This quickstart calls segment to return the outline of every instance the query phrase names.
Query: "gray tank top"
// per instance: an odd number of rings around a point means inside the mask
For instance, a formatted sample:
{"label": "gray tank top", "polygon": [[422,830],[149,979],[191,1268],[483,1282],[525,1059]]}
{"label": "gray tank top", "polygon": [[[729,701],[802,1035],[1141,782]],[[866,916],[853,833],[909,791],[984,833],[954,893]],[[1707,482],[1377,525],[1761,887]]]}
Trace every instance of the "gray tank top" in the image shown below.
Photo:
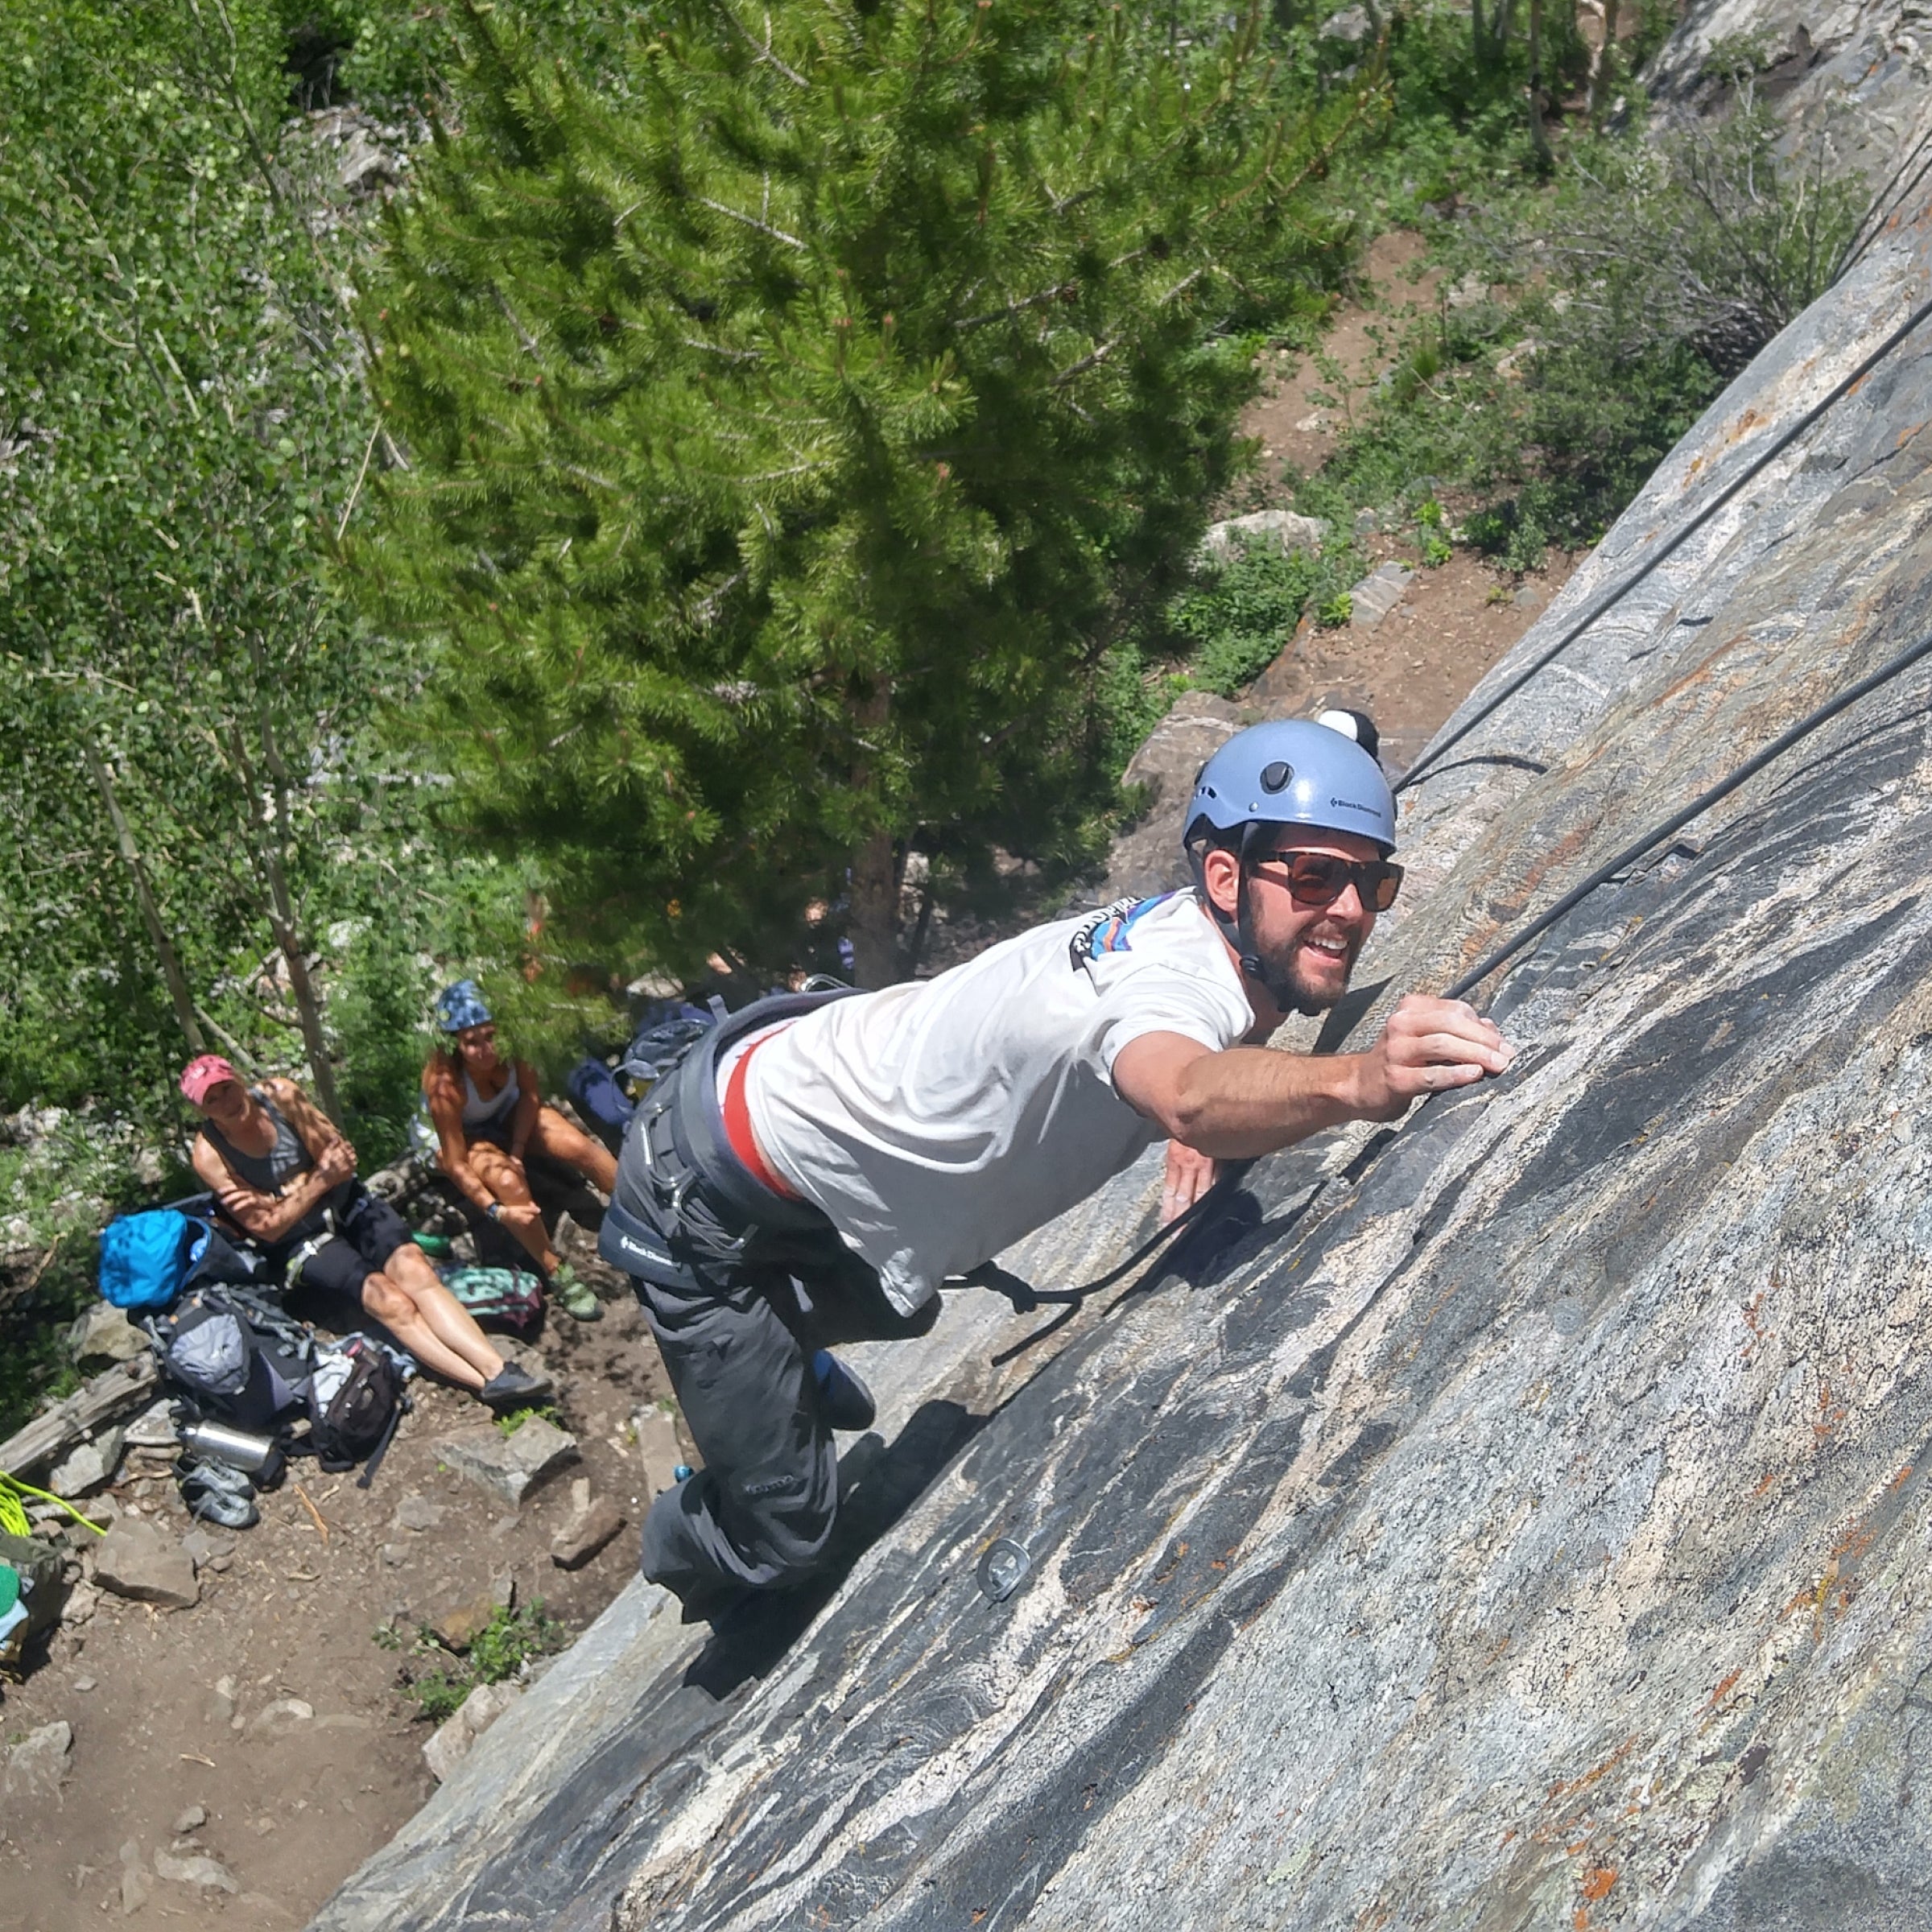
{"label": "gray tank top", "polygon": [[289,1121],[268,1096],[259,1088],[250,1088],[251,1097],[265,1108],[275,1129],[275,1142],[266,1154],[250,1153],[235,1146],[212,1121],[204,1121],[200,1129],[237,1178],[256,1191],[269,1195],[280,1195],[290,1181],[313,1169],[314,1160]]}

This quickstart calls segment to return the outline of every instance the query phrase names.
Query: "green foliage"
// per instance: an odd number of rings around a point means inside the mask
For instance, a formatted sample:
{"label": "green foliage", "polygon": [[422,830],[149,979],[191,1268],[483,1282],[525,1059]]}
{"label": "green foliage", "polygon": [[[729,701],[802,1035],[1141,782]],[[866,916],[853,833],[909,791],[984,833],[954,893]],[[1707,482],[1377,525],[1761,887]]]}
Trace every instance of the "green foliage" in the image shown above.
{"label": "green foliage", "polygon": [[1861,184],[1826,179],[1817,150],[1784,151],[1778,126],[1747,89],[1719,125],[1645,141],[1637,133],[1578,139],[1567,151],[1553,192],[1495,192],[1480,220],[1443,233],[1443,253],[1451,279],[1503,287],[1505,297],[1444,310],[1410,346],[1406,366],[1420,369],[1425,351],[1436,365],[1426,384],[1389,383],[1368,399],[1336,457],[1297,493],[1302,510],[1341,519],[1356,506],[1412,497],[1417,477],[1488,499],[1463,524],[1469,542],[1516,572],[1539,567],[1547,544],[1593,543],[1738,369],[1827,286],[1864,204]]}
{"label": "green foliage", "polygon": [[1261,545],[1203,571],[1196,584],[1179,597],[1170,608],[1169,622],[1182,646],[1191,683],[1229,696],[1251,681],[1284,649],[1306,609],[1328,609],[1362,572],[1363,558],[1352,545],[1336,546],[1319,557]]}
{"label": "green foliage", "polygon": [[563,1426],[563,1418],[553,1403],[546,1402],[518,1407],[499,1415],[495,1419],[496,1426],[502,1435],[506,1438],[513,1435],[533,1418],[543,1419],[559,1428]]}
{"label": "green foliage", "polygon": [[594,85],[501,15],[471,10],[453,93],[464,133],[444,141],[392,217],[363,313],[378,345],[374,386],[412,467],[384,477],[382,539],[350,552],[373,613],[440,652],[427,715],[479,833],[541,857],[559,916],[619,935],[655,962],[691,971],[713,949],[774,968],[798,957],[810,904],[844,904],[869,975],[888,976],[897,864],[914,845],[970,870],[995,845],[1055,865],[1096,851],[1110,807],[1097,706],[1109,646],[1174,588],[1208,503],[1235,473],[1232,414],[1254,382],[1247,355],[1215,338],[1221,318],[1328,259],[1329,243],[1289,219],[1306,131],[1280,122],[1253,23],[1203,49],[1148,47],[1125,15],[1061,0],[951,10],[808,0],[762,23],[724,7],[669,7],[635,24],[621,80]]}
{"label": "green foliage", "polygon": [[407,1657],[398,1678],[402,1694],[416,1705],[419,1718],[439,1724],[460,1708],[473,1689],[517,1676],[531,1662],[567,1647],[570,1635],[565,1626],[548,1615],[540,1598],[519,1608],[498,1608],[461,1657],[451,1655],[427,1625],[419,1625],[408,1636],[394,1623],[380,1625],[371,1635],[379,1648]]}

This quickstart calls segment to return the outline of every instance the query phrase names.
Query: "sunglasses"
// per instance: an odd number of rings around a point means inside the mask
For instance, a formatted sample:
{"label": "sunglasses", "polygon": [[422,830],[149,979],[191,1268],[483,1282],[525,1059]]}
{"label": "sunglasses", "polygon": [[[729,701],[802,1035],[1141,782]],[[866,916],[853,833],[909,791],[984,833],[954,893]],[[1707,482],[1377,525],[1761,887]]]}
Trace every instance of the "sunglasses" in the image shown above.
{"label": "sunglasses", "polygon": [[1297,906],[1322,909],[1335,902],[1352,883],[1364,907],[1380,914],[1393,906],[1404,874],[1403,867],[1383,861],[1354,861],[1331,855],[1299,851],[1283,851],[1262,856],[1254,864],[1278,864],[1287,867],[1286,887]]}

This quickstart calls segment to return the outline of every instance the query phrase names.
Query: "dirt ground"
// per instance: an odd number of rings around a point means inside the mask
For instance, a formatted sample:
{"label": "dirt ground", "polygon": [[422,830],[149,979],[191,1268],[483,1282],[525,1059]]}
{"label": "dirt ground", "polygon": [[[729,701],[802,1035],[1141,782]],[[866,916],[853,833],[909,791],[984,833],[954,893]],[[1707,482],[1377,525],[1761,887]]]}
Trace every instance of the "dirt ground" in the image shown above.
{"label": "dirt ground", "polygon": [[[0,1926],[14,1932],[64,1932],[124,1918],[124,1846],[147,1874],[148,1897],[131,1916],[183,1928],[296,1926],[435,1790],[421,1750],[433,1730],[399,1690],[398,1670],[412,1661],[374,1641],[381,1625],[412,1630],[510,1579],[518,1604],[537,1600],[574,1636],[595,1618],[632,1573],[645,1497],[643,1464],[628,1425],[668,1389],[661,1364],[634,1300],[606,1275],[604,1319],[583,1326],[554,1313],[535,1344],[506,1340],[506,1352],[547,1365],[559,1384],[555,1406],[582,1459],[513,1505],[438,1464],[437,1439],[487,1419],[479,1404],[452,1389],[413,1382],[414,1406],[369,1490],[296,1462],[250,1530],[205,1533],[233,1549],[200,1571],[200,1601],[191,1610],[161,1611],[102,1592],[89,1620],[56,1633],[43,1662],[5,1689],[0,1717],[7,1743],[59,1719],[74,1732],[68,1777],[58,1795],[10,1795],[0,1805]],[[582,1478],[624,1512],[627,1527],[582,1569],[568,1573],[551,1561],[551,1541],[572,1513],[572,1480]],[[182,1534],[190,1530],[161,1451],[131,1451],[113,1501]],[[183,1860],[205,1855],[233,1875],[235,1895],[155,1875],[155,1852]],[[198,1807],[206,1821],[185,1833],[175,1827]],[[270,1707],[297,1699],[311,1716]]]}
{"label": "dirt ground", "polygon": [[[630,1295],[604,1274],[605,1319],[584,1327],[556,1315],[533,1348],[559,1381],[557,1406],[582,1459],[514,1508],[438,1464],[436,1439],[484,1419],[477,1404],[451,1391],[415,1383],[415,1405],[371,1489],[300,1469],[262,1501],[263,1520],[203,1569],[196,1608],[163,1612],[103,1593],[88,1621],[63,1628],[23,1681],[0,1686],[0,1736],[7,1744],[58,1719],[73,1728],[68,1777],[58,1794],[0,1799],[0,1932],[64,1932],[127,1917],[183,1928],[298,1926],[434,1790],[421,1750],[431,1732],[398,1687],[404,1657],[374,1641],[386,1624],[407,1631],[510,1579],[519,1604],[538,1600],[574,1634],[596,1617],[632,1573],[646,1486],[630,1418],[668,1392],[661,1364]],[[1567,578],[1572,560],[1552,551],[1546,575],[1522,583],[1459,550],[1439,569],[1418,570],[1386,617],[1326,631],[1304,624],[1264,678],[1268,698],[1305,712],[1337,702],[1366,709],[1381,724],[1390,764],[1403,765]],[[1403,315],[1434,304],[1434,280],[1416,274],[1419,240],[1394,234],[1370,250],[1362,298],[1340,308],[1324,345],[1354,390],[1371,382],[1396,345]],[[1282,466],[1311,469],[1330,453],[1347,411],[1314,399],[1338,390],[1311,357],[1286,357],[1245,424],[1264,443],[1267,500],[1282,502]],[[585,1478],[629,1519],[624,1530],[580,1571],[554,1566],[550,1545],[571,1511],[572,1479]],[[131,1451],[114,1503],[187,1531],[164,1454]],[[155,1855],[212,1857],[233,1876],[233,1895],[154,1874]],[[1364,537],[1373,559],[1417,561],[1412,529]],[[128,1860],[145,1878],[123,1890]],[[311,1715],[270,1709],[295,1699]],[[196,1809],[206,1821],[178,1831]]]}

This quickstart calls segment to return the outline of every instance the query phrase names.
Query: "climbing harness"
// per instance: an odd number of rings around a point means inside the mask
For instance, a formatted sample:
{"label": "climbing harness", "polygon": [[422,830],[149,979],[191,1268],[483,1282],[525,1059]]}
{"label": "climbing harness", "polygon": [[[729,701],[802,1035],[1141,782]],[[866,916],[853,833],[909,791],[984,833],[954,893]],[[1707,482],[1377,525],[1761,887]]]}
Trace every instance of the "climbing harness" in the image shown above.
{"label": "climbing harness", "polygon": [[1668,559],[1830,410],[1867,378],[1886,357],[1932,316],[1932,299],[1922,303],[1847,375],[1773,441],[1701,510],[1648,555],[1636,570],[1604,594],[1562,634],[1451,732],[1435,741],[1392,788],[1398,795],[1440,769],[1444,755],[1482,724]]}

